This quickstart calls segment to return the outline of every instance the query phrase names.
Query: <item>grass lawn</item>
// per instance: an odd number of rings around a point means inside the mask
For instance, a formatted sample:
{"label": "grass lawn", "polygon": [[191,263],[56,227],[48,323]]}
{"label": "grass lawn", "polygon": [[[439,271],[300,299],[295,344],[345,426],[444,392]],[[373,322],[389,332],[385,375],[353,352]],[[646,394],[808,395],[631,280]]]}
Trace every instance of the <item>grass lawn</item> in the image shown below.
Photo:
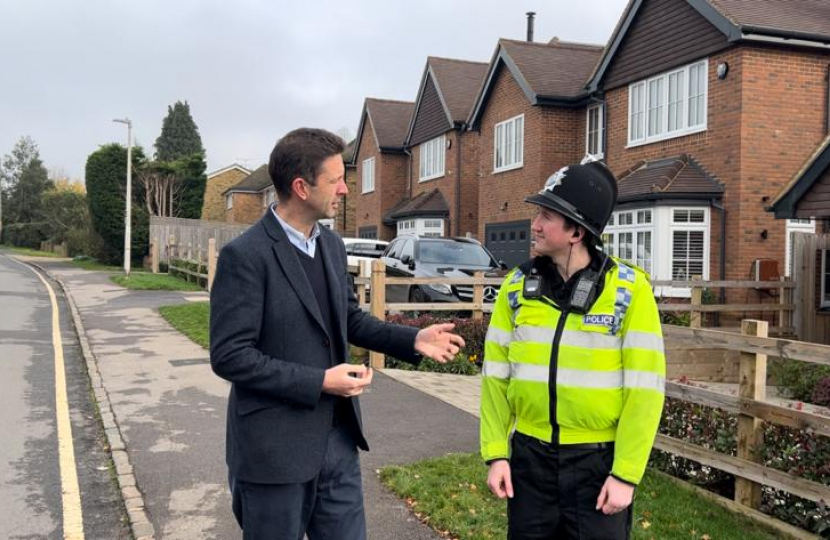
{"label": "grass lawn", "polygon": [[0,245],[0,249],[6,250],[10,251],[15,254],[27,256],[37,257],[60,258],[61,256],[57,254],[28,248],[25,248],[2,244]]}
{"label": "grass lawn", "polygon": [[[423,461],[407,466],[389,466],[380,471],[383,482],[407,502],[418,516],[435,529],[447,533],[449,537],[461,540],[506,538],[506,502],[494,498],[486,485],[487,469],[477,454],[453,454],[445,457]],[[736,514],[659,475],[649,472],[637,490],[632,538],[639,540],[773,540],[781,536],[742,516]]]}
{"label": "grass lawn", "polygon": [[198,302],[189,304],[169,306],[163,306],[159,308],[160,314],[175,328],[196,343],[207,349],[209,346],[209,302]]}
{"label": "grass lawn", "polygon": [[129,277],[122,275],[116,275],[109,277],[113,282],[117,284],[132,290],[155,290],[178,291],[199,291],[203,290],[197,284],[187,282],[181,279],[164,274],[140,273],[132,273]]}

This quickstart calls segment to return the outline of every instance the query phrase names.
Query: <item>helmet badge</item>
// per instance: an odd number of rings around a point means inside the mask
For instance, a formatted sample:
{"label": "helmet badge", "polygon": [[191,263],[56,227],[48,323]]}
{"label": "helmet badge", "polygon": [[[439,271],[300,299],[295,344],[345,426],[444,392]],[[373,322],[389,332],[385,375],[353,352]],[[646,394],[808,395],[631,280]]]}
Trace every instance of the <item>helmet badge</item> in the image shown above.
{"label": "helmet badge", "polygon": [[566,177],[569,167],[565,166],[549,177],[545,184],[544,188],[540,191],[540,195],[547,191],[553,192],[554,188],[562,184],[563,179]]}

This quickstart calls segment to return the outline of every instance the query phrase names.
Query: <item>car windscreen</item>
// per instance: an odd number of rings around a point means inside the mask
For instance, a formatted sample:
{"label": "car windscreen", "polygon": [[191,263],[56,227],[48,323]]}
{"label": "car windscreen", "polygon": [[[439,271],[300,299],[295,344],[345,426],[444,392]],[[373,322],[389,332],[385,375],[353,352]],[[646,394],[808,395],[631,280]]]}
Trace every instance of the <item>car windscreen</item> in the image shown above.
{"label": "car windscreen", "polygon": [[495,263],[486,251],[478,244],[471,243],[421,240],[419,247],[419,258],[421,262],[459,267],[493,267]]}

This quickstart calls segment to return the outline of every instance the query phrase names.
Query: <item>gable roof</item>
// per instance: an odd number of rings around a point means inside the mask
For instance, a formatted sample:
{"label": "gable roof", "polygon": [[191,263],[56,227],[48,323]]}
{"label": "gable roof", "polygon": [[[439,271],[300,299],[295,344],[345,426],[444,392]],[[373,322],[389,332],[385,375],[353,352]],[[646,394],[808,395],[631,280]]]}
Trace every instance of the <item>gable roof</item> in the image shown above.
{"label": "gable roof", "polygon": [[646,200],[653,200],[670,198],[699,199],[708,199],[721,196],[726,189],[692,157],[687,154],[682,154],[678,156],[650,161],[639,161],[627,171],[618,176],[618,203]]}
{"label": "gable roof", "polygon": [[365,127],[368,121],[371,126],[376,141],[381,152],[404,153],[404,141],[414,108],[414,103],[401,101],[372,98],[366,98],[364,104],[352,159],[352,164],[356,160]]}
{"label": "gable roof", "polygon": [[273,185],[268,170],[268,164],[262,165],[235,185],[227,189],[222,195],[234,192],[257,193]]}
{"label": "gable roof", "polygon": [[540,43],[500,39],[488,69],[487,77],[478,95],[467,124],[474,125],[479,119],[500,70],[506,68],[523,91],[531,105],[578,106],[589,94],[585,89],[587,82],[603,52],[603,46],[566,42],[555,39],[548,43]]}
{"label": "gable roof", "polygon": [[445,114],[450,125],[461,126],[467,120],[480,88],[483,83],[488,67],[487,63],[429,56],[427,61],[419,88],[418,94],[406,138],[407,143],[411,139],[420,107],[428,81],[432,80]]}
{"label": "gable roof", "polygon": [[767,210],[774,212],[775,218],[795,218],[798,204],[802,199],[830,168],[830,134],[818,146],[804,164],[783,189],[779,192]]}
{"label": "gable roof", "polygon": [[446,199],[438,188],[428,192],[423,192],[411,199],[403,199],[390,209],[383,218],[383,222],[390,225],[403,218],[419,216],[438,216],[445,217],[449,216],[449,206]]}
{"label": "gable roof", "polygon": [[[830,48],[830,3],[824,0],[679,0],[686,2],[726,36],[729,44],[740,42],[761,42],[813,47]],[[619,20],[588,84],[588,89],[592,92],[597,90],[613,59],[645,0],[630,0]]]}
{"label": "gable roof", "polygon": [[230,165],[220,169],[214,171],[207,174],[207,178],[209,179],[224,173],[235,169],[246,174],[250,174],[252,172],[244,167],[236,163]]}

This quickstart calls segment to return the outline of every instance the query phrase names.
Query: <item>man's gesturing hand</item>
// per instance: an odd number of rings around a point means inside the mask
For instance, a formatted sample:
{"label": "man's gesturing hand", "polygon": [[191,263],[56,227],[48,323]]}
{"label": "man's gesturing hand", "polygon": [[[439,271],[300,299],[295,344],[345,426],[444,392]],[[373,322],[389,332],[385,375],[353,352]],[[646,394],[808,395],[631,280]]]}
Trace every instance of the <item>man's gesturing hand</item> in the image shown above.
{"label": "man's gesturing hand", "polygon": [[443,363],[453,359],[460,349],[465,343],[462,337],[456,334],[450,333],[455,325],[451,323],[445,323],[441,324],[434,324],[419,331],[416,337],[414,349],[422,355]]}
{"label": "man's gesturing hand", "polygon": [[498,460],[490,463],[487,482],[488,486],[494,495],[501,499],[513,497],[513,489],[512,485],[510,463],[506,460]]}
{"label": "man's gesturing hand", "polygon": [[372,369],[362,365],[355,365],[344,363],[326,370],[323,384],[322,391],[326,393],[344,397],[348,397],[360,395],[367,386],[371,383],[373,374]]}

